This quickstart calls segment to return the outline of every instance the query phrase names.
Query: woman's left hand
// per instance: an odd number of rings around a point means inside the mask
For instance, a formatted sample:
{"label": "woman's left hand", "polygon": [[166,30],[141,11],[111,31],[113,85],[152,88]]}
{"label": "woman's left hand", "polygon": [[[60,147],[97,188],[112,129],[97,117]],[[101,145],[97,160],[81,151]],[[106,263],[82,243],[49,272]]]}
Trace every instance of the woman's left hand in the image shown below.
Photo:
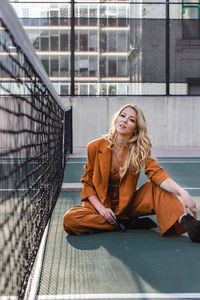
{"label": "woman's left hand", "polygon": [[180,196],[182,201],[181,202],[183,206],[184,210],[185,213],[188,214],[188,209],[190,210],[192,214],[195,219],[197,218],[197,215],[196,204],[194,200],[190,195],[188,192],[178,185],[175,181],[170,178],[165,179],[160,185],[160,187],[169,192],[174,193]]}
{"label": "woman's left hand", "polygon": [[196,204],[194,200],[186,190],[183,190],[180,194],[185,213],[188,213],[188,209],[190,210],[193,215],[194,219],[195,218],[196,220],[197,216]]}

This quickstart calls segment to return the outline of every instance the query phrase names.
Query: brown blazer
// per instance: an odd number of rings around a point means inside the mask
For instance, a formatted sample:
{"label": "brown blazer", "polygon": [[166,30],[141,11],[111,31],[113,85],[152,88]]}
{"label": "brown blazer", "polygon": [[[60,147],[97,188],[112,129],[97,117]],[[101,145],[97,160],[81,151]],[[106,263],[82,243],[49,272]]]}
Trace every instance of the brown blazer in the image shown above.
{"label": "brown blazer", "polygon": [[[96,194],[105,207],[110,207],[108,201],[107,193],[109,177],[111,161],[111,151],[108,147],[108,142],[104,138],[100,138],[89,143],[87,150],[87,162],[84,167],[85,174],[82,176],[81,181],[83,184],[81,195],[81,200],[84,201],[90,196]],[[134,175],[130,169],[122,180],[121,180],[119,188],[119,210],[118,214],[125,212],[128,206],[131,201],[136,190],[139,174]],[[167,178],[169,178],[169,174],[160,167],[155,159],[151,158],[147,160],[147,162],[144,171],[148,178],[155,184],[159,185]],[[123,161],[124,162],[127,154],[127,150],[126,150]]]}

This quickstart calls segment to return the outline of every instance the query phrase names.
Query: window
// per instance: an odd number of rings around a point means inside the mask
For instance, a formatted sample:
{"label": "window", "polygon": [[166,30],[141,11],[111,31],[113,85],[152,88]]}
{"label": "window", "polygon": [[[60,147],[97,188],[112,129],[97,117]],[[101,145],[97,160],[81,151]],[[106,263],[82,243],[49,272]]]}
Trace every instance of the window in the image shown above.
{"label": "window", "polygon": [[109,84],[109,95],[116,95],[116,90],[117,92],[116,85],[116,84]]}
{"label": "window", "polygon": [[59,93],[59,83],[55,82],[52,82],[53,85],[57,93],[58,95]]}
{"label": "window", "polygon": [[88,25],[88,11],[87,6],[83,5],[80,5],[80,15],[79,24],[84,26]]}
{"label": "window", "polygon": [[127,62],[125,57],[119,57],[118,60],[118,77],[122,77],[127,76]]}
{"label": "window", "polygon": [[81,55],[79,65],[80,67],[80,71],[79,69],[80,73],[80,76],[88,76],[88,57],[82,56]]}
{"label": "window", "polygon": [[50,11],[50,25],[58,25],[58,11]]}
{"label": "window", "polygon": [[129,18],[127,8],[127,6],[120,5],[118,8],[118,26],[123,26],[121,27],[128,26]]}
{"label": "window", "polygon": [[100,35],[100,51],[105,52],[107,51],[107,36],[106,32],[101,32]]}
{"label": "window", "polygon": [[25,18],[29,18],[29,8],[25,7],[22,7],[22,17]]}
{"label": "window", "polygon": [[107,7],[107,12],[108,22],[108,26],[117,26],[117,6],[115,5],[109,5],[111,6]]}
{"label": "window", "polygon": [[127,84],[123,83],[118,83],[118,94],[121,95],[127,95]]}
{"label": "window", "polygon": [[182,20],[183,28],[183,38],[186,39],[200,39],[200,20],[198,19],[184,19],[186,20]]}
{"label": "window", "polygon": [[47,30],[43,31],[41,33],[41,50],[45,50],[43,51],[49,50],[49,35]]}
{"label": "window", "polygon": [[68,66],[69,62],[68,57],[66,56],[60,56],[60,76],[65,77],[69,76],[68,72],[69,68]]}
{"label": "window", "polygon": [[107,76],[106,73],[107,75],[106,64],[106,58],[105,57],[101,57],[100,60],[100,76],[102,77],[106,77]]}
{"label": "window", "polygon": [[182,13],[183,21],[182,20],[183,27],[182,25],[183,31],[183,38],[186,39],[200,39],[200,0],[183,0],[183,8]]}
{"label": "window", "polygon": [[42,55],[40,58],[44,68],[48,75],[49,75],[49,56],[45,55]]}
{"label": "window", "polygon": [[68,31],[64,30],[61,30],[60,33],[60,49],[61,51],[65,51],[69,50],[69,46],[68,35]]}
{"label": "window", "polygon": [[97,85],[95,84],[89,84],[89,95],[97,95]]}
{"label": "window", "polygon": [[50,33],[50,50],[53,51],[58,51],[59,49],[59,45],[58,34],[59,34],[58,30],[51,30]]}
{"label": "window", "polygon": [[183,18],[186,19],[195,19],[199,18],[199,10],[200,6],[199,8],[200,3],[199,2],[198,4],[199,0],[183,0]]}
{"label": "window", "polygon": [[78,76],[79,64],[79,59],[76,55],[75,58],[75,67],[74,65],[75,71],[75,76]]}
{"label": "window", "polygon": [[191,78],[187,80],[188,84],[188,95],[200,95],[200,78]]}
{"label": "window", "polygon": [[33,42],[33,47],[36,49],[34,50],[39,50],[39,37],[37,37]]}
{"label": "window", "polygon": [[60,87],[60,91],[61,95],[68,95],[69,93],[68,89],[69,91],[69,87],[68,84],[61,84]]}
{"label": "window", "polygon": [[116,75],[116,57],[109,57],[108,60],[108,76],[111,77],[116,77],[117,73]]}
{"label": "window", "polygon": [[75,33],[75,51],[78,51],[79,39],[79,33],[77,30]]}
{"label": "window", "polygon": [[127,60],[126,57],[120,57],[110,56],[106,57],[102,56],[100,60],[100,76],[103,77],[126,77],[128,72]]}
{"label": "window", "polygon": [[97,31],[90,31],[89,34],[89,51],[97,51]]}
{"label": "window", "polygon": [[101,83],[100,86],[100,95],[106,95],[107,94],[107,90],[106,85],[105,83]]}
{"label": "window", "polygon": [[94,26],[97,25],[97,8],[95,6],[91,5],[90,4],[89,11],[89,24],[90,26]]}
{"label": "window", "polygon": [[88,84],[80,84],[80,95],[88,95]]}
{"label": "window", "polygon": [[87,51],[88,49],[88,32],[84,31],[81,31],[80,34],[80,51]]}
{"label": "window", "polygon": [[49,13],[48,11],[40,11],[40,17],[39,22],[40,26],[43,26],[48,25],[48,21]]}
{"label": "window", "polygon": [[[1,56],[1,63],[5,68],[7,70],[11,72],[15,77],[19,76],[19,72],[20,70],[18,64],[17,64],[11,60],[11,59],[7,54],[6,56],[2,55]],[[0,75],[1,77],[10,78],[10,76],[8,72],[6,72],[2,67],[0,70]],[[15,56],[15,59],[18,60],[19,60],[19,56]]]}
{"label": "window", "polygon": [[118,32],[118,52],[126,52],[127,50],[127,33],[123,32]]}
{"label": "window", "polygon": [[116,52],[116,31],[114,32],[109,32],[108,38],[108,42],[109,48],[108,50],[112,52]]}
{"label": "window", "polygon": [[50,76],[58,76],[59,74],[59,69],[58,60],[58,56],[52,56],[51,59],[51,65]]}
{"label": "window", "polygon": [[89,57],[89,76],[97,76],[97,57],[93,56]]}
{"label": "window", "polygon": [[40,44],[40,36],[39,38],[40,32],[37,31],[39,30],[30,29],[32,30],[27,30],[27,34],[33,46],[36,50],[39,50]]}
{"label": "window", "polygon": [[65,7],[60,7],[60,25],[69,25],[69,20],[70,22],[69,15],[69,11],[68,7],[67,7],[63,6]]}

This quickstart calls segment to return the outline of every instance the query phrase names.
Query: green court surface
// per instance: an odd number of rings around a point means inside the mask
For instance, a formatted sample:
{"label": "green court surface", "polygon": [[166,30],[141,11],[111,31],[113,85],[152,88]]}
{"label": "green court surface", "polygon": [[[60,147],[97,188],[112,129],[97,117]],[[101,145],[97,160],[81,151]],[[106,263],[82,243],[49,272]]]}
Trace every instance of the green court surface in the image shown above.
{"label": "green court surface", "polygon": [[[80,205],[80,192],[61,192],[51,219],[42,268],[38,299],[153,299],[196,299],[200,299],[200,244],[191,242],[186,234],[179,237],[161,237],[158,228],[151,230],[129,230],[125,233],[115,232],[102,233],[77,237],[68,235],[62,230],[62,218],[66,210],[75,205]],[[200,158],[160,158],[159,162],[181,186],[186,187],[197,202],[198,212],[200,217]],[[67,163],[64,182],[79,182],[82,173],[82,169],[85,159],[75,159],[71,158]],[[138,185],[142,184],[146,180],[143,173]]]}

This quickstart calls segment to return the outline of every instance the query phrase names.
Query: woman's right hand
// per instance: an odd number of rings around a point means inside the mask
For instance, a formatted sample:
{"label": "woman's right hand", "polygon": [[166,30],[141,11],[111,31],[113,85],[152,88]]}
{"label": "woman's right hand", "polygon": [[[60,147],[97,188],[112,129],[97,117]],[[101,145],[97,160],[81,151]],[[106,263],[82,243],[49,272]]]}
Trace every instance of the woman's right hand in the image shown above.
{"label": "woman's right hand", "polygon": [[88,197],[88,199],[90,202],[95,208],[99,214],[105,218],[107,222],[111,224],[115,224],[116,222],[116,217],[114,212],[109,208],[104,207],[104,206],[100,201],[97,196],[98,195],[92,195]]}
{"label": "woman's right hand", "polygon": [[115,224],[116,220],[116,217],[114,213],[110,208],[104,208],[106,207],[102,208],[101,208],[99,212],[99,214],[103,216],[106,220],[107,222],[111,224]]}

